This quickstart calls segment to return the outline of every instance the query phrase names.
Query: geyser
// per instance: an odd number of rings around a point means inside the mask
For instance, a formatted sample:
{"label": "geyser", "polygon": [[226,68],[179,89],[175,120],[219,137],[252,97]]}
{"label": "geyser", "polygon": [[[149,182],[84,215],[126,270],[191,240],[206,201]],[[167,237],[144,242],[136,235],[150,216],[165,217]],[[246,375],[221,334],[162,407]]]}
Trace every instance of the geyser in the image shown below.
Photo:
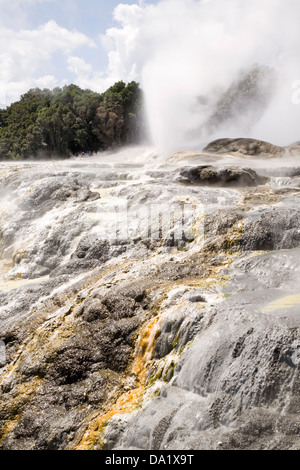
{"label": "geyser", "polygon": [[[109,53],[109,73],[113,76],[139,80],[145,92],[150,129],[154,144],[163,149],[176,150],[193,147],[201,147],[210,140],[225,137],[252,137],[266,140],[278,145],[288,145],[299,139],[298,123],[300,107],[296,98],[298,81],[300,77],[298,27],[300,4],[295,0],[290,1],[288,5],[282,0],[255,0],[251,2],[240,0],[161,0],[155,5],[142,2],[138,5],[119,5],[115,10],[115,19],[120,26],[108,30],[104,39]],[[212,125],[214,118],[227,103],[226,113],[230,115],[230,119],[224,119],[221,125]],[[231,106],[228,110],[228,97],[231,97]]]}

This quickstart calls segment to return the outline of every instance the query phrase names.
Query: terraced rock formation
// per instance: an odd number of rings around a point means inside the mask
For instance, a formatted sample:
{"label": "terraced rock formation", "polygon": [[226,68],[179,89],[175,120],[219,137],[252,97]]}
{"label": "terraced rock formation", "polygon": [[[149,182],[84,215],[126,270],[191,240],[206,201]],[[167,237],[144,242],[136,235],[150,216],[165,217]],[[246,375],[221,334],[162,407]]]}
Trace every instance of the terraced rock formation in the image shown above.
{"label": "terraced rock formation", "polygon": [[163,162],[152,150],[136,148],[96,157],[46,163],[1,163],[0,168],[1,227],[0,246],[0,340],[5,343],[6,361],[0,365],[0,449],[300,449],[299,406],[300,320],[300,228],[300,166],[297,150],[271,153],[250,158],[227,149],[221,152],[213,145],[214,152],[182,152]]}

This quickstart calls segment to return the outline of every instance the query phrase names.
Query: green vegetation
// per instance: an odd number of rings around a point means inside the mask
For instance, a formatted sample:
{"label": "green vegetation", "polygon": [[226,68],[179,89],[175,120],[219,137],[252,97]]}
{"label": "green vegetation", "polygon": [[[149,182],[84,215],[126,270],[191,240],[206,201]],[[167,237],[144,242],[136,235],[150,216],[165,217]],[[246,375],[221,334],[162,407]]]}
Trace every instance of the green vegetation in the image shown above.
{"label": "green vegetation", "polygon": [[138,83],[134,82],[127,84],[119,81],[102,94],[82,89],[75,85],[66,86],[62,89],[56,88],[52,91],[45,89],[32,89],[22,96],[20,100],[7,108],[0,110],[0,159],[7,159],[11,160],[66,157],[71,154],[86,153],[91,153],[122,145],[138,143],[145,135],[145,125],[143,117],[143,95]]}

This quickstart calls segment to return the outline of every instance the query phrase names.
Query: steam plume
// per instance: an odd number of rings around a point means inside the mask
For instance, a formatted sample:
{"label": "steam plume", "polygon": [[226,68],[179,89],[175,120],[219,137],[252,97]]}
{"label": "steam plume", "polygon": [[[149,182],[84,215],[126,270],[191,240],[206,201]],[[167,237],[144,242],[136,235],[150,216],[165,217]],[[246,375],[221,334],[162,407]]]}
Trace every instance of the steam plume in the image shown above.
{"label": "steam plume", "polygon": [[[300,3],[296,0],[253,0],[249,2],[244,0],[161,0],[155,6],[141,2],[137,5],[119,5],[115,10],[115,19],[120,26],[108,30],[103,40],[109,52],[109,72],[111,76],[139,80],[145,92],[150,129],[155,144],[161,147],[177,149],[200,146],[212,138],[225,137],[254,137],[270,141],[278,145],[287,145],[300,139],[299,119],[300,115],[300,106],[295,98],[297,90],[296,80],[300,79],[300,41],[298,19],[300,15]],[[265,93],[260,112],[252,114],[258,102],[251,102],[251,92],[244,104],[235,109],[235,117],[231,106],[231,118],[217,126],[210,125],[219,105],[234,86],[239,87],[239,80],[247,79],[247,74],[259,69],[259,66],[273,74],[271,80],[263,83],[262,89]]]}

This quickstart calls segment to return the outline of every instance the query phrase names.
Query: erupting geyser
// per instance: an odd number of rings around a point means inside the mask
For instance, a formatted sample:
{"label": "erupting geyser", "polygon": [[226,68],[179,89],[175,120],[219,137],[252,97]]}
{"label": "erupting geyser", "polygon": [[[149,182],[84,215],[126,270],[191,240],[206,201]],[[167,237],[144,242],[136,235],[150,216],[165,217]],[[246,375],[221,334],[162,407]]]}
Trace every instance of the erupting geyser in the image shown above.
{"label": "erupting geyser", "polygon": [[[115,18],[119,26],[108,30],[103,39],[109,53],[109,72],[114,77],[127,77],[140,81],[146,96],[148,116],[153,140],[161,149],[182,150],[201,145],[218,137],[252,137],[270,141],[278,145],[287,145],[299,139],[298,126],[300,114],[297,96],[297,82],[300,78],[299,52],[300,47],[297,36],[300,7],[298,0],[293,0],[288,4],[282,0],[256,0],[249,2],[238,0],[163,0],[154,5],[119,5],[115,10]],[[230,119],[224,119],[221,127],[214,125],[213,118],[220,110],[220,103],[233,92],[235,86],[237,100],[231,110]],[[262,71],[259,78],[257,74],[258,70]]]}

